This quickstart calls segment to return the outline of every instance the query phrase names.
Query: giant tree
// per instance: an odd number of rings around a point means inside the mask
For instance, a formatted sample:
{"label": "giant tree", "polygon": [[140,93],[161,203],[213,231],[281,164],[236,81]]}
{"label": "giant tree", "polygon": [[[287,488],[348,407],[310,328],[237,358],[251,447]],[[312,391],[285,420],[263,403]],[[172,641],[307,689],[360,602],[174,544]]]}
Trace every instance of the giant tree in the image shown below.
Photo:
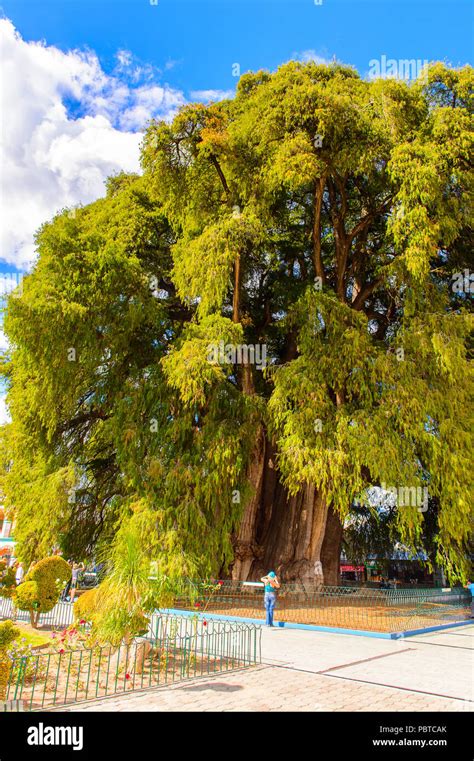
{"label": "giant tree", "polygon": [[[453,70],[435,64],[425,80],[410,85],[394,80],[363,81],[351,68],[291,62],[274,72],[243,75],[234,98],[217,104],[185,106],[171,123],[150,123],[142,147],[143,176],[111,179],[107,197],[69,216],[64,211],[38,235],[39,262],[24,284],[23,297],[10,299],[6,327],[14,348],[9,366],[12,464],[3,486],[11,503],[23,483],[17,518],[20,534],[33,545],[22,515],[41,511],[28,498],[28,473],[34,474],[36,487],[74,480],[73,499],[66,500],[56,527],[73,544],[81,521],[90,547],[119,520],[138,522],[150,552],[165,573],[205,575],[227,572],[244,579],[272,566],[286,578],[337,581],[343,519],[369,486],[424,487],[438,502],[437,559],[453,577],[463,573],[469,535],[472,443],[469,420],[472,371],[469,362],[470,292],[453,291],[453,275],[470,265],[469,195],[472,190],[471,69]],[[399,538],[415,545],[422,534],[423,513],[415,502],[397,510]]]}

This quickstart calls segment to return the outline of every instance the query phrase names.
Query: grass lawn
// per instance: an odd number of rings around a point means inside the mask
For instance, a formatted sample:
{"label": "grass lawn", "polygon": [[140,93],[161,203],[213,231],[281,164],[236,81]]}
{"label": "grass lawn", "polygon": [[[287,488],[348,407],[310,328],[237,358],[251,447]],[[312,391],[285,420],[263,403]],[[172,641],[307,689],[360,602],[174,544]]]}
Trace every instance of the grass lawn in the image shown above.
{"label": "grass lawn", "polygon": [[47,644],[51,644],[52,640],[51,636],[51,632],[41,632],[35,629],[29,624],[23,622],[14,623],[20,629],[21,633],[16,642],[18,642],[24,637],[27,641],[25,644],[31,645],[33,647],[39,647]]}

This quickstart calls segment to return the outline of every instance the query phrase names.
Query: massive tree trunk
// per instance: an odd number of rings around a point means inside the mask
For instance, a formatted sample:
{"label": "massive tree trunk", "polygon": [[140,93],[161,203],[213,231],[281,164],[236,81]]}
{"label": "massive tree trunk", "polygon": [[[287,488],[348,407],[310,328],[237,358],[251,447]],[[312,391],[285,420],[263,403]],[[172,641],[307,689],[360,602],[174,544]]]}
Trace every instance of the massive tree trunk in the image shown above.
{"label": "massive tree trunk", "polygon": [[232,578],[236,580],[255,580],[272,568],[284,580],[298,580],[317,583],[337,583],[339,571],[339,562],[342,534],[342,525],[340,519],[327,505],[321,495],[312,484],[305,484],[297,495],[290,495],[280,480],[275,465],[276,460],[274,447],[261,428],[259,433],[252,465],[249,474],[254,493],[247,504],[238,530],[233,540],[235,557],[232,569]]}
{"label": "massive tree trunk", "polygon": [[254,492],[247,503],[237,533],[233,536],[234,559],[232,567],[232,578],[238,580],[247,580],[250,576],[251,569],[255,559],[263,555],[263,548],[258,545],[256,537],[256,528],[259,518],[262,499],[266,458],[267,440],[262,426],[258,433],[251,466],[249,472],[249,476]]}
{"label": "massive tree trunk", "polygon": [[340,582],[340,558],[342,545],[343,531],[343,524],[339,515],[335,512],[333,508],[329,506],[326,524],[326,528],[321,553],[321,558],[324,574],[325,583],[331,585],[338,585]]}

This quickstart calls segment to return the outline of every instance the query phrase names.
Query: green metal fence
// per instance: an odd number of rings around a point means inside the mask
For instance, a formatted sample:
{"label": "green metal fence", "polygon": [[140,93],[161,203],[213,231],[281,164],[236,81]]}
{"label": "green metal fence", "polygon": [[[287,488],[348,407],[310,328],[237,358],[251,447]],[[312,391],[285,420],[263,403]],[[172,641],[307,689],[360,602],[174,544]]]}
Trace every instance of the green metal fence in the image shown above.
{"label": "green metal fence", "polygon": [[171,684],[185,680],[248,667],[259,663],[261,658],[260,640],[261,628],[250,624],[186,619],[181,621],[179,616],[156,615],[153,623],[160,636],[138,638],[128,645],[115,648],[109,645],[55,652],[38,653],[13,659],[6,697],[6,701],[19,701],[24,710],[39,710]]}
{"label": "green metal fence", "polygon": [[[470,615],[470,593],[461,587],[421,589],[413,586],[409,588],[383,589],[355,586],[319,586],[309,583],[294,582],[283,584],[279,591],[274,620],[279,621],[379,632],[398,632],[452,623],[467,619]],[[185,593],[177,599],[172,607],[182,610],[257,619],[264,619],[263,600],[263,585],[259,582],[241,582],[227,580],[210,582],[198,581],[193,583],[193,594]],[[65,627],[73,622],[73,606],[67,603],[58,603],[52,611],[39,617],[41,626]],[[13,618],[11,600],[0,598],[0,618]],[[160,635],[161,617],[156,614],[151,618],[149,636],[156,638]],[[186,636],[188,624],[180,623],[179,636]],[[17,619],[29,620],[28,613],[17,611]],[[190,582],[186,582],[186,590],[190,589]]]}
{"label": "green metal fence", "polygon": [[[400,589],[377,589],[358,587],[316,585],[301,583],[283,583],[278,593],[275,614],[275,621],[289,622],[377,632],[396,632],[447,624],[467,619],[470,615],[470,594],[462,588]],[[184,596],[176,600],[174,607],[179,610],[195,610],[224,615],[255,619],[264,619],[263,596],[263,584],[256,582],[219,581],[213,584],[212,588],[196,583],[197,598],[192,600]]]}

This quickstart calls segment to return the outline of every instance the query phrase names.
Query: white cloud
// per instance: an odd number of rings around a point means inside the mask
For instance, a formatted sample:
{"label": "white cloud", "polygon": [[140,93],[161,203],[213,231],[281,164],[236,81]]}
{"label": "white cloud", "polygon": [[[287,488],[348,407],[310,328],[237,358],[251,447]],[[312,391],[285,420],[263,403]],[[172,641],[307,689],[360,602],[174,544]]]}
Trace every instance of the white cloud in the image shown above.
{"label": "white cloud", "polygon": [[113,73],[119,76],[126,76],[128,80],[136,84],[140,82],[153,80],[158,75],[162,73],[159,68],[149,63],[144,63],[138,59],[130,50],[122,49],[117,52],[115,56],[117,63]]}
{"label": "white cloud", "polygon": [[11,422],[11,417],[8,410],[6,403],[5,397],[0,396],[0,425],[6,424]]}
{"label": "white cloud", "polygon": [[123,111],[119,118],[120,128],[134,130],[141,129],[150,119],[153,115],[168,114],[172,114],[185,102],[183,94],[166,86],[143,86],[135,90],[134,95],[134,104]]}
{"label": "white cloud", "polygon": [[189,94],[193,100],[207,102],[212,101],[216,102],[222,100],[232,98],[235,96],[235,91],[231,89],[231,90],[208,89],[206,90],[199,90],[193,91]]}
{"label": "white cloud", "polygon": [[126,67],[130,66],[132,62],[133,57],[131,51],[124,49],[122,49],[117,52],[116,56],[119,66]]}
{"label": "white cloud", "polygon": [[292,58],[305,63],[312,62],[317,64],[330,65],[334,61],[318,53],[313,49],[309,49],[301,52],[297,52],[293,54]]}
{"label": "white cloud", "polygon": [[2,172],[0,207],[2,222],[0,233],[0,258],[20,269],[28,268],[35,256],[33,237],[39,226],[62,208],[89,203],[104,194],[104,178],[119,171],[139,171],[140,132],[152,117],[170,119],[185,99],[181,92],[152,81],[155,75],[154,67],[137,65],[130,51],[122,50],[115,55],[118,63],[113,76],[105,74],[94,51],[64,51],[41,42],[25,42],[8,19],[0,19],[0,34],[2,49],[1,111],[8,116],[3,121],[0,161]]}
{"label": "white cloud", "polygon": [[[16,289],[17,294],[21,296],[23,287],[22,280],[23,279],[21,273],[0,271],[0,309],[2,306],[2,299],[7,297],[12,291]],[[0,318],[0,326],[1,324],[1,316]],[[1,348],[1,341],[0,343],[0,350]]]}

